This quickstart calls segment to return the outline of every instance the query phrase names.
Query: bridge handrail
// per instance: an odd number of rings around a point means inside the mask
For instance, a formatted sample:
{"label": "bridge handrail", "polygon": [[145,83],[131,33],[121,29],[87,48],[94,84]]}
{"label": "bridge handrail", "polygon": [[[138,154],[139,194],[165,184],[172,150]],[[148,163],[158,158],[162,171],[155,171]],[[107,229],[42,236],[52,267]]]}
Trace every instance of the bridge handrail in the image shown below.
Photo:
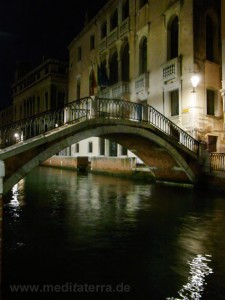
{"label": "bridge handrail", "polygon": [[[68,103],[64,107],[46,111],[2,127],[0,129],[1,136],[0,141],[0,148],[4,148],[17,142],[23,140],[33,137],[46,132],[47,131],[66,124],[78,122],[92,118],[120,118],[143,122],[144,121],[149,123],[171,138],[176,142],[183,145],[195,154],[199,154],[199,142],[150,105],[117,99],[113,99],[93,97],[85,97]],[[18,141],[16,136],[16,134],[20,135]]]}
{"label": "bridge handrail", "polygon": [[150,105],[117,99],[98,98],[98,117],[113,118],[119,118],[130,119],[138,121],[145,121],[151,124],[155,127],[174,140],[183,145],[194,153],[199,155],[199,142],[169,119]]}

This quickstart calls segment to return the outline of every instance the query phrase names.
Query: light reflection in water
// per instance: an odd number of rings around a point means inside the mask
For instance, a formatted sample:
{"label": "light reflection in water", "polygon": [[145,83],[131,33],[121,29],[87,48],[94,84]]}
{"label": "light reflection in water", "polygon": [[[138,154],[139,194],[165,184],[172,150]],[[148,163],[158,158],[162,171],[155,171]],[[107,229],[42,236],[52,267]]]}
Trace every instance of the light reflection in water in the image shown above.
{"label": "light reflection in water", "polygon": [[[218,298],[218,291],[224,288],[225,276],[224,254],[225,244],[224,233],[225,215],[225,201],[215,196],[209,199],[201,197],[193,191],[156,186],[112,177],[89,175],[78,175],[74,172],[43,168],[39,168],[24,180],[25,184],[14,188],[13,194],[8,202],[18,206],[14,207],[5,203],[5,235],[7,239],[5,245],[5,271],[11,283],[19,279],[24,282],[28,280],[35,282],[39,280],[57,282],[74,281],[93,283],[94,280],[98,283],[126,282],[132,287],[133,299],[144,299],[159,300],[175,294],[187,282],[188,274],[188,266],[186,262],[200,253],[210,253],[213,258],[212,265],[214,272],[213,276],[209,276],[209,280],[207,288],[207,300],[224,300],[224,292]],[[21,215],[15,222],[12,214],[16,211]],[[41,280],[36,274],[42,273]],[[26,259],[21,261],[21,255]]]}
{"label": "light reflection in water", "polygon": [[207,263],[211,261],[210,257],[212,256],[208,255],[203,255],[199,254],[190,262],[187,263],[190,265],[190,275],[188,278],[188,283],[183,286],[183,287],[178,293],[181,298],[167,298],[167,300],[182,300],[180,299],[189,300],[193,299],[195,300],[199,300],[202,296],[203,291],[206,284],[205,279],[206,276],[214,272],[212,270]]}

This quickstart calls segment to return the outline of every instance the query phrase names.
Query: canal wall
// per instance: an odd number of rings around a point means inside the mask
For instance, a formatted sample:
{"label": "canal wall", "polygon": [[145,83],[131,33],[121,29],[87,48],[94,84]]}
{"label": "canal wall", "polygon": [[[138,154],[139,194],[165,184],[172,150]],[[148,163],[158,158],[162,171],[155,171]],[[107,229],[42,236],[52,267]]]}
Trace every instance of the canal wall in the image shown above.
{"label": "canal wall", "polygon": [[124,173],[128,174],[132,174],[136,167],[136,158],[128,157],[120,157],[122,158],[114,157],[92,157],[91,160],[90,170],[94,172],[104,172],[118,174]]}
{"label": "canal wall", "polygon": [[132,157],[92,157],[90,161],[88,161],[88,157],[80,157],[58,156],[53,156],[41,164],[43,166],[59,168],[63,169],[79,171],[85,170],[94,173],[107,175],[119,177],[127,177],[136,179],[145,180],[153,182],[154,179],[151,173],[147,167],[143,165],[138,167],[137,166],[136,158]]}
{"label": "canal wall", "polygon": [[89,165],[88,157],[74,157],[56,156],[52,156],[52,157],[48,159],[41,164],[43,166],[53,167],[71,170],[87,170]]}

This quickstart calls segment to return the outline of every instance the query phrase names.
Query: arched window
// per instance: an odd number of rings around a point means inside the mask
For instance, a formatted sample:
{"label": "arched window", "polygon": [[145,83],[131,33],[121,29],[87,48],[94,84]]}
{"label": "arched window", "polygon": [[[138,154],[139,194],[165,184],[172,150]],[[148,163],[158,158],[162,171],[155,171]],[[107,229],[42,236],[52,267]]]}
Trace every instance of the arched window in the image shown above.
{"label": "arched window", "polygon": [[208,14],[206,17],[206,59],[210,61],[215,61],[216,57],[215,52],[216,41],[215,36],[215,27],[213,22],[210,16]]}
{"label": "arched window", "polygon": [[127,42],[123,49],[121,57],[122,76],[122,81],[129,81],[129,68],[130,70],[129,66],[130,62],[129,55],[129,45]]}
{"label": "arched window", "polygon": [[122,21],[128,18],[129,16],[129,0],[125,0],[123,3],[122,10]]}
{"label": "arched window", "polygon": [[140,43],[139,50],[139,74],[142,74],[147,72],[147,39],[145,36]]}
{"label": "arched window", "polygon": [[179,41],[179,21],[177,15],[172,21],[168,29],[168,59],[172,59],[178,57]]}
{"label": "arched window", "polygon": [[110,71],[110,84],[114,84],[118,82],[118,58],[117,51],[116,51],[112,54],[109,65]]}
{"label": "arched window", "polygon": [[105,36],[106,38],[107,32],[107,23],[108,22],[104,21],[101,26],[101,38],[102,40]]}
{"label": "arched window", "polygon": [[118,13],[117,8],[111,16],[110,21],[110,29],[111,31],[118,26]]}

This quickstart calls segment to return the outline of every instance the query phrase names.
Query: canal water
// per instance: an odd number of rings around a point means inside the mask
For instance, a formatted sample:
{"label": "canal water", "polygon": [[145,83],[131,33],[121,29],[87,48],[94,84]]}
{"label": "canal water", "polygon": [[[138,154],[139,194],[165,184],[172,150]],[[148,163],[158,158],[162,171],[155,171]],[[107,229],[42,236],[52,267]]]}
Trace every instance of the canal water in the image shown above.
{"label": "canal water", "polygon": [[4,199],[3,256],[3,299],[124,299],[163,300],[174,297],[180,299],[178,291],[190,281],[190,262],[198,255],[210,255],[207,264],[213,272],[203,278],[205,288],[200,299],[215,300],[225,300],[225,195],[218,192],[213,192],[162,186],[126,179],[89,174],[79,174],[75,172],[43,167],[39,167],[18,183]]}

